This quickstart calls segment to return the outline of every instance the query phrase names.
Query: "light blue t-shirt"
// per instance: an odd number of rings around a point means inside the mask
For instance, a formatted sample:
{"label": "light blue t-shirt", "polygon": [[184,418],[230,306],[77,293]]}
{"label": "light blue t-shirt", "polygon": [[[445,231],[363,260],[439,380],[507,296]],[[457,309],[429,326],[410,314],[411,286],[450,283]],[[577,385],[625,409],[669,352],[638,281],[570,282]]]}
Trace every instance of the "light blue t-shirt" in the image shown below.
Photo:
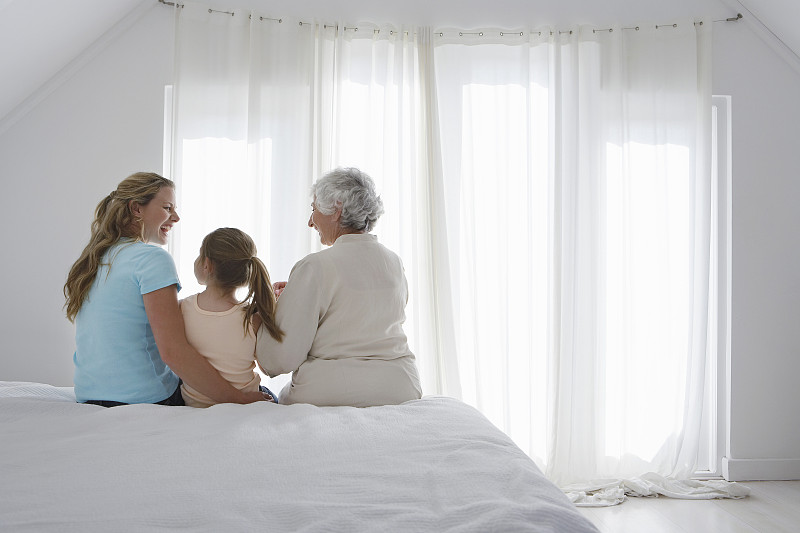
{"label": "light blue t-shirt", "polygon": [[126,240],[112,246],[105,254],[94,282],[76,318],[76,342],[74,382],[76,399],[80,402],[91,400],[116,401],[126,403],[156,403],[170,397],[178,386],[179,378],[163,361],[158,350],[144,307],[143,295],[171,285],[180,286],[174,262],[169,253],[160,247],[140,242]]}

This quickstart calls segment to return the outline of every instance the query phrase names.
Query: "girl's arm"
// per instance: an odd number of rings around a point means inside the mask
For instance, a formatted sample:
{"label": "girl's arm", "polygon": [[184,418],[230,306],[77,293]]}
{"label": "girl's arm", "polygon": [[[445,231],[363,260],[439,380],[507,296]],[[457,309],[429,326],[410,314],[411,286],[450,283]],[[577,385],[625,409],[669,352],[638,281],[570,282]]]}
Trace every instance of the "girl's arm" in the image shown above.
{"label": "girl's arm", "polygon": [[[259,314],[257,313],[251,318],[251,329],[254,336],[258,339],[259,331],[262,321]],[[260,362],[258,360],[256,354],[254,354],[255,362],[258,367],[262,373],[267,374],[266,370],[262,367]]]}
{"label": "girl's arm", "polygon": [[154,337],[163,361],[185,382],[193,388],[217,402],[224,403],[249,403],[266,399],[260,392],[242,392],[225,380],[211,364],[188,343],[185,335],[183,318],[179,308],[176,285],[171,285],[143,295],[145,310],[153,332]]}
{"label": "girl's arm", "polygon": [[262,323],[260,315],[257,313],[251,317],[251,328],[254,335],[257,336],[260,327]]}

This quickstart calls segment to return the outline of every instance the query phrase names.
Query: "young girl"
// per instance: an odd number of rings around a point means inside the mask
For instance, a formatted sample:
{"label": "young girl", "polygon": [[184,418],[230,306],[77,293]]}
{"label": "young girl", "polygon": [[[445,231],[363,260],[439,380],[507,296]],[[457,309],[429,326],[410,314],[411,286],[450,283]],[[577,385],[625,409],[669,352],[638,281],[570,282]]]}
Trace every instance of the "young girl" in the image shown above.
{"label": "young girl", "polygon": [[76,323],[76,339],[74,389],[78,401],[110,407],[135,403],[156,403],[168,405],[183,405],[178,377],[220,401],[246,403],[264,399],[261,393],[245,393],[231,386],[186,340],[177,297],[180,286],[174,263],[169,253],[159,246],[166,244],[169,231],[180,219],[176,211],[174,183],[156,173],[140,172],[127,177],[97,205],[89,242],[71,269],[64,287],[66,318]]}
{"label": "young girl", "polygon": [[[277,397],[264,387],[260,387],[260,376],[255,371],[255,357],[256,335],[262,324],[271,337],[280,342],[284,333],[275,325],[275,297],[268,273],[264,265],[256,256],[256,247],[252,239],[243,231],[233,228],[219,228],[205,237],[194,265],[195,277],[206,289],[181,301],[181,308],[188,340],[233,386],[243,391],[261,391],[270,394],[277,404]],[[218,403],[184,383],[181,388],[186,406],[207,407]],[[248,287],[248,293],[244,301],[238,302],[235,293],[239,287]]]}

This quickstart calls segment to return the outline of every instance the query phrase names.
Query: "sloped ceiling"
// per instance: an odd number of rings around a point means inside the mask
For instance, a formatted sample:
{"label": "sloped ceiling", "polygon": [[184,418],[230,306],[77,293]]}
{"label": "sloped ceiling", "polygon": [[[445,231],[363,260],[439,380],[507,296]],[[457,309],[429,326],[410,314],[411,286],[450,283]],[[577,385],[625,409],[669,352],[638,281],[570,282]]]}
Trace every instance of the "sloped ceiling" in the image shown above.
{"label": "sloped ceiling", "polygon": [[740,4],[763,24],[769,32],[773,34],[775,38],[783,42],[796,56],[800,57],[800,0],[736,0]]}
{"label": "sloped ceiling", "polygon": [[0,118],[4,117],[49,79],[105,33],[139,4],[142,0],[0,0],[0,92]]}
{"label": "sloped ceiling", "polygon": [[[521,24],[549,25],[595,23],[621,23],[678,18],[726,18],[740,11],[761,21],[768,32],[800,58],[800,0],[608,0],[601,2],[593,0],[405,0],[398,2],[369,0],[262,0],[198,0],[219,9],[239,7],[257,9],[277,9],[289,16],[306,16],[310,13],[319,18],[342,20],[385,20],[394,22],[469,27],[492,25],[515,28]],[[153,0],[0,0],[0,124],[8,121],[10,115],[63,69],[133,13],[152,8],[167,9]]]}

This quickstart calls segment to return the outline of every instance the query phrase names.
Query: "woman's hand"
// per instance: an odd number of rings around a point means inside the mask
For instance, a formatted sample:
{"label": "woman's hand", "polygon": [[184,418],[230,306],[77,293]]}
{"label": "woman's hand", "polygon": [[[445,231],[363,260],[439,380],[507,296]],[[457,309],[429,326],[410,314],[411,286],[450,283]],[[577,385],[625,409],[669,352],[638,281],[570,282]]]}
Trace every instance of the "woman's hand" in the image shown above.
{"label": "woman's hand", "polygon": [[259,391],[255,391],[251,392],[243,392],[244,396],[246,397],[246,401],[242,403],[254,403],[260,401],[267,401],[274,402],[274,398],[270,395],[266,393]]}
{"label": "woman's hand", "polygon": [[285,287],[287,283],[286,281],[281,281],[273,283],[273,290],[275,294],[276,298],[278,298],[282,292]]}

